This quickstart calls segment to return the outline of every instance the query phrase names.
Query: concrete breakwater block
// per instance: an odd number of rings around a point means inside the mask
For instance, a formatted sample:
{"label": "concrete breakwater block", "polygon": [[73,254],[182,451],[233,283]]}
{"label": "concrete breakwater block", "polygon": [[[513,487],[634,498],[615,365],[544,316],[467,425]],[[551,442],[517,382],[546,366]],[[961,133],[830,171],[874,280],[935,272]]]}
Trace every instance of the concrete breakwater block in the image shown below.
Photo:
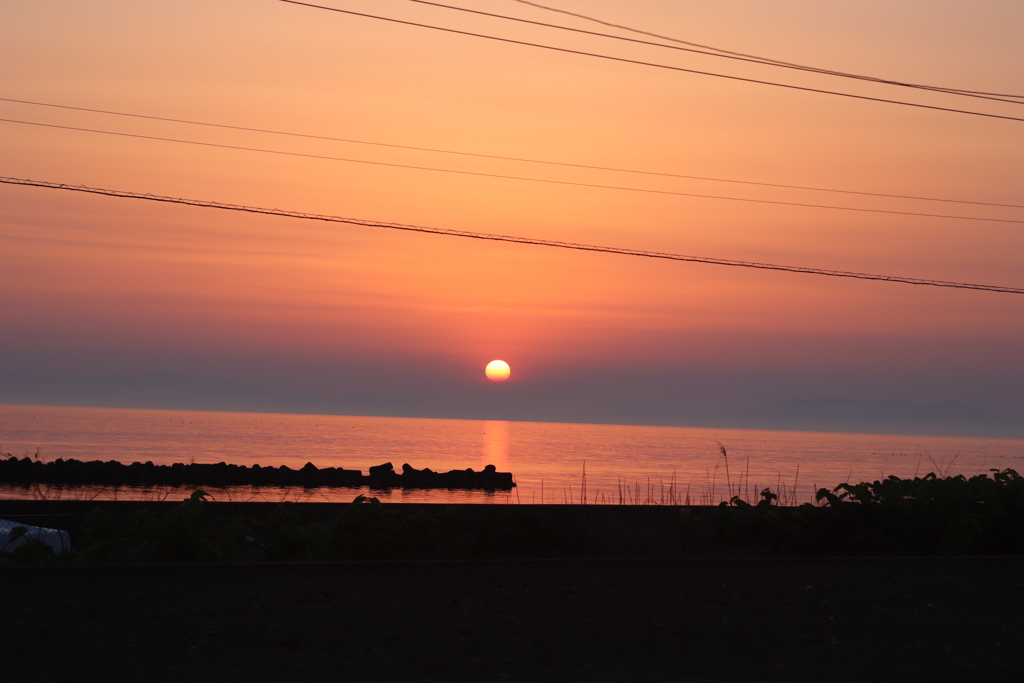
{"label": "concrete breakwater block", "polygon": [[472,469],[458,470],[451,470],[447,472],[435,472],[428,468],[417,470],[407,464],[403,464],[401,474],[395,471],[391,462],[370,468],[367,483],[373,488],[420,488],[425,489],[438,488],[477,489],[510,489],[516,486],[511,472],[497,472],[494,465],[488,465],[479,473]]}
{"label": "concrete breakwater block", "polygon": [[328,467],[318,468],[310,463],[297,470],[283,465],[279,467],[261,467],[258,463],[250,467],[224,463],[156,465],[150,461],[128,465],[115,461],[81,461],[74,459],[44,462],[27,457],[0,459],[0,483],[15,484],[106,485],[110,486],[181,485],[198,485],[220,487],[237,485],[266,486],[409,488],[509,489],[515,486],[512,473],[497,472],[492,464],[477,472],[471,469],[435,472],[427,468],[417,470],[404,463],[401,473],[395,471],[391,462],[369,468],[369,475],[364,476],[361,470]]}

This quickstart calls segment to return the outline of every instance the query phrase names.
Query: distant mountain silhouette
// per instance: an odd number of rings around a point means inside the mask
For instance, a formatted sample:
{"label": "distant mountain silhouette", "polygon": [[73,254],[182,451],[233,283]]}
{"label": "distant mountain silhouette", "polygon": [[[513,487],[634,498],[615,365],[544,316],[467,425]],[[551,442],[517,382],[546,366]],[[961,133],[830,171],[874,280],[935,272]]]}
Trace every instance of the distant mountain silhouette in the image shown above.
{"label": "distant mountain silhouette", "polygon": [[802,399],[779,402],[729,412],[711,417],[708,421],[710,426],[795,430],[895,433],[916,433],[942,435],[982,436],[1013,438],[1024,438],[1024,414],[1001,413],[969,404],[946,402],[921,405],[906,401],[868,401],[832,398],[811,400]]}

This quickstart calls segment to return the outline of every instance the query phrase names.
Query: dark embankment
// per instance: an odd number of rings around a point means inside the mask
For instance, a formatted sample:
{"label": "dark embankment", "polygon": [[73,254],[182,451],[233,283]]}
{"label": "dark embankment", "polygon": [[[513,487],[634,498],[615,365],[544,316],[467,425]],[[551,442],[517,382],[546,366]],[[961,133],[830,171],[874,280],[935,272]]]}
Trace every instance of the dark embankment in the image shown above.
{"label": "dark embankment", "polygon": [[470,469],[435,472],[428,468],[418,470],[404,463],[401,473],[396,472],[391,462],[369,468],[369,475],[363,475],[361,471],[330,467],[321,469],[310,463],[297,470],[285,466],[261,467],[258,463],[250,467],[224,463],[208,464],[194,463],[188,464],[156,465],[150,462],[125,465],[116,461],[81,461],[74,459],[45,462],[24,457],[19,459],[13,456],[0,460],[0,483],[27,485],[34,484],[128,486],[206,486],[210,487],[245,486],[285,487],[290,486],[323,487],[360,487],[387,488],[508,490],[515,486],[513,474],[497,471],[493,465],[487,465],[480,473]]}
{"label": "dark embankment", "polygon": [[779,507],[770,491],[755,506],[736,498],[717,507],[529,505],[386,505],[360,495],[352,504],[212,503],[201,490],[182,503],[46,501],[0,501],[0,517],[21,523],[66,530],[71,534],[73,553],[55,558],[37,544],[23,545],[0,562],[124,562],[604,558],[669,558],[707,556],[1002,555],[1024,554],[1024,479],[1011,469],[970,478],[927,476],[910,480],[895,478],[819,491],[819,506]]}
{"label": "dark embankment", "polygon": [[477,683],[512,681],[525,683],[722,682],[748,681],[790,683],[825,680],[846,683],[976,683],[1023,680],[1024,561],[1019,558],[940,558],[776,559],[759,558],[658,561],[547,561],[348,563],[252,565],[214,564],[1,567],[4,675],[11,681],[144,681],[161,682],[366,681]]}
{"label": "dark embankment", "polygon": [[[780,681],[984,682],[1023,680],[1024,524],[1020,476],[1008,470],[991,477],[896,479],[823,491],[820,506],[777,507],[771,499],[707,508],[588,506],[386,506],[362,497],[350,505],[211,503],[199,492],[184,503],[40,501],[0,501],[0,517],[69,530],[75,550],[60,558],[31,543],[0,559],[4,672],[11,680],[212,681],[348,680],[446,682]],[[684,559],[556,559],[567,558],[680,558]]]}

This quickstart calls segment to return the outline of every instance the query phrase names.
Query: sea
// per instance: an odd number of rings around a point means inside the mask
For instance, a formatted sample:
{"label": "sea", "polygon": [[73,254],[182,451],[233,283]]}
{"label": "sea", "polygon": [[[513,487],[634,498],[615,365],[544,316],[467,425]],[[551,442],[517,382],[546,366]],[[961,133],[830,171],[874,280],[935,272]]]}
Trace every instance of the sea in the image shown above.
{"label": "sea", "polygon": [[[373,496],[384,502],[530,504],[716,504],[735,495],[752,502],[767,488],[788,504],[814,501],[816,491],[846,482],[874,481],[888,476],[911,477],[928,474],[969,476],[1010,468],[1020,471],[1024,457],[1024,439],[979,438],[505,421],[6,405],[0,405],[0,452],[5,457],[94,460],[164,464],[182,462],[301,467],[310,462],[316,466],[363,470],[387,462],[440,471],[493,466],[513,473],[517,486],[510,491],[495,491],[244,487],[208,491],[214,499],[238,501],[300,501],[349,502],[358,495]],[[188,489],[18,486],[0,483],[0,498],[177,500],[189,496]]]}

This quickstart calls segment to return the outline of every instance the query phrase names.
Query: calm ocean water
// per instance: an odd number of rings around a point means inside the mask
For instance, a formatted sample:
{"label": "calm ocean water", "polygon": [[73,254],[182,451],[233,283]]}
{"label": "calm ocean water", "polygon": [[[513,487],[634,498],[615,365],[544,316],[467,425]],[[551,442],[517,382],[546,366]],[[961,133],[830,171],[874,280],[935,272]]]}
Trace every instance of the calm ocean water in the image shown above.
{"label": "calm ocean water", "polygon": [[[908,477],[933,471],[970,476],[993,468],[1022,470],[1024,440],[608,425],[92,408],[20,406],[4,405],[0,407],[0,452],[48,459],[117,460],[126,463],[150,460],[157,464],[188,462],[302,466],[309,461],[320,467],[368,468],[385,462],[437,470],[480,468],[489,463],[514,474],[519,486],[510,493],[451,491],[374,491],[371,495],[392,502],[458,502],[535,503],[592,502],[673,502],[714,503],[727,498],[729,487],[751,499],[766,485],[803,501],[812,500],[815,489],[848,481],[872,480],[893,474]],[[219,492],[235,499],[348,501],[361,492],[355,489],[282,490]],[[91,490],[61,491],[61,497],[113,497],[112,492]],[[0,498],[33,497],[29,489],[0,485]],[[167,491],[120,491],[116,497],[163,497]]]}

